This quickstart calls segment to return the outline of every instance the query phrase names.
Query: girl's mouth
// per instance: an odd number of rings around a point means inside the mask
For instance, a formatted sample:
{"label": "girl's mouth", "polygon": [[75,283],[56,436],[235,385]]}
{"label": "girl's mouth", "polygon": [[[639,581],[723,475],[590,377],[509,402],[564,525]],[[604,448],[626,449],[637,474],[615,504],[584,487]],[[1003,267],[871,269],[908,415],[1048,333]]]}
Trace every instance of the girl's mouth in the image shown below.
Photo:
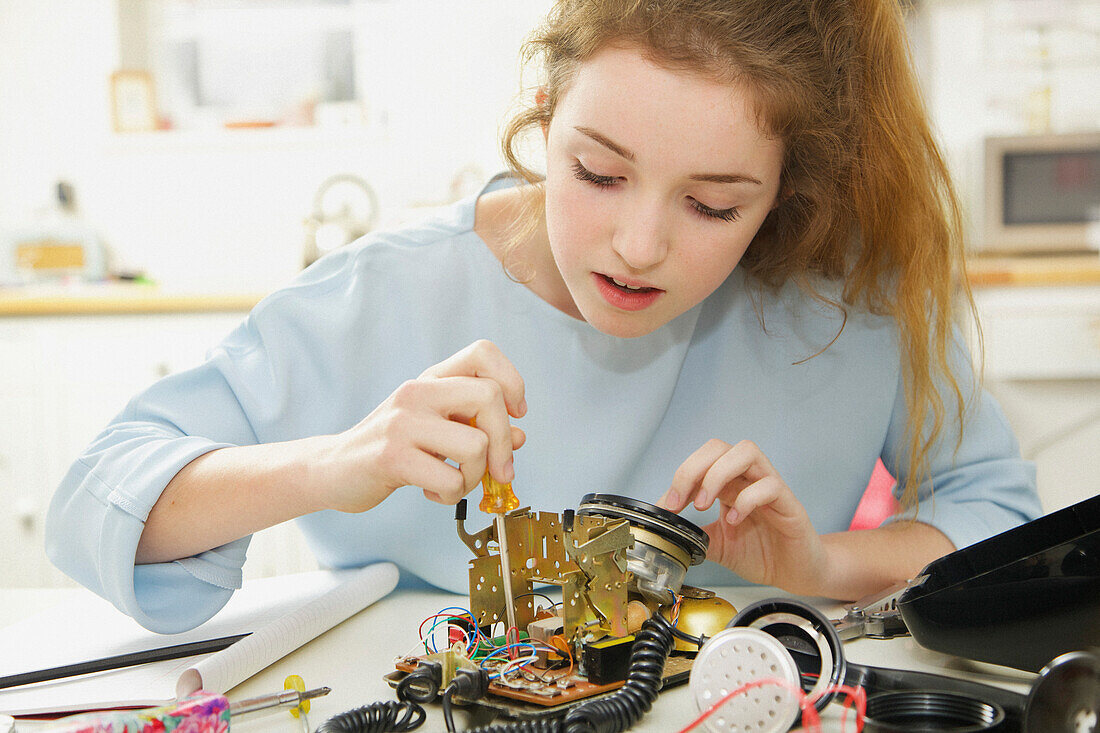
{"label": "girl's mouth", "polygon": [[611,305],[622,310],[633,311],[644,309],[653,303],[664,291],[660,289],[646,286],[631,285],[610,276],[598,273],[593,273],[597,288],[606,301]]}

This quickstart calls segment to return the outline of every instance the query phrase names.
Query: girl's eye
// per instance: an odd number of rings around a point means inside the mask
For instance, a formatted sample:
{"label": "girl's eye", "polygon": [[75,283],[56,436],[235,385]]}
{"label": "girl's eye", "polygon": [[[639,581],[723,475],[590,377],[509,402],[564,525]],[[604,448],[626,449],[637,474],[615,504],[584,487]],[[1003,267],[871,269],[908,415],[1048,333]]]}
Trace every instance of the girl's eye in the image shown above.
{"label": "girl's eye", "polygon": [[600,175],[593,172],[584,167],[578,160],[572,167],[576,178],[600,187],[609,187],[614,185],[618,181],[617,177]]}
{"label": "girl's eye", "polygon": [[716,209],[709,207],[694,199],[690,199],[692,208],[702,216],[712,219],[728,222],[736,221],[739,217],[740,213],[737,207],[732,207],[725,209]]}

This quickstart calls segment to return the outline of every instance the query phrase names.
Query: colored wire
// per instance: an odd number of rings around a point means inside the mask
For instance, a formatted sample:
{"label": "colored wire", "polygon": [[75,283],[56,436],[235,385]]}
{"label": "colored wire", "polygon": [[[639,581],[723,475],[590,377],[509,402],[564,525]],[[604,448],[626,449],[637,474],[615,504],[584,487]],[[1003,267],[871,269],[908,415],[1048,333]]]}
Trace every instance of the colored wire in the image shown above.
{"label": "colored wire", "polygon": [[564,718],[524,720],[468,730],[467,733],[617,733],[627,730],[649,710],[661,687],[664,664],[674,644],[670,623],[658,614],[645,621],[642,628],[636,635],[632,648],[627,679],[623,687],[603,697],[578,704],[569,710]]}
{"label": "colored wire", "polygon": [[[475,653],[481,643],[485,638],[471,611],[461,607],[453,606],[442,609],[438,612],[427,617],[421,622],[418,633],[422,644],[427,653],[438,653],[434,640],[434,632],[441,624],[448,628],[452,625],[449,621],[460,621],[468,623],[474,628],[474,635],[472,639],[468,632],[460,626],[453,623],[462,631],[466,641],[465,647],[467,656]],[[436,619],[425,635],[424,626],[434,619]],[[453,614],[449,611],[459,612]]]}
{"label": "colored wire", "polygon": [[523,648],[528,651],[528,656],[511,659],[502,666],[500,671],[495,673],[490,673],[490,679],[495,679],[501,677],[512,668],[510,667],[518,662],[524,664],[537,660],[537,652],[533,644],[528,642],[521,642],[513,644],[508,644],[504,646],[496,648],[480,660],[480,666],[487,671],[491,671],[486,663],[502,653],[510,653],[513,649]]}
{"label": "colored wire", "polygon": [[826,694],[839,693],[845,694],[848,699],[844,706],[845,711],[840,725],[846,728],[849,705],[854,703],[856,710],[856,730],[862,732],[866,711],[866,693],[862,687],[855,688],[845,685],[835,685],[812,695],[807,695],[799,688],[782,679],[776,678],[761,678],[744,684],[725,695],[709,707],[678,733],[686,733],[700,725],[709,717],[719,710],[726,702],[753,689],[766,686],[777,686],[786,690],[797,698],[802,714],[802,727],[812,733],[821,731],[820,717],[815,707],[816,701]]}
{"label": "colored wire", "polygon": [[523,667],[538,660],[537,654],[532,654],[531,656],[518,658],[510,661],[503,666],[497,676],[502,680],[507,681],[507,675],[513,672],[518,671]]}
{"label": "colored wire", "polygon": [[561,605],[561,601],[555,601],[551,598],[545,593],[532,592],[530,593],[521,593],[517,596],[515,600],[528,597],[528,595],[538,595],[538,597],[543,598],[549,601],[551,610],[556,605]]}
{"label": "colored wire", "polygon": [[[448,607],[428,617],[421,622],[418,633],[424,645],[426,651],[436,652],[437,650],[433,648],[429,649],[424,631],[424,625],[433,619],[437,619],[429,630],[427,635],[429,639],[435,630],[441,623],[445,624],[450,621],[461,621],[470,623],[475,628],[475,642],[482,638],[480,628],[470,611],[466,609],[458,607]],[[448,614],[447,611],[460,611],[460,614]]]}

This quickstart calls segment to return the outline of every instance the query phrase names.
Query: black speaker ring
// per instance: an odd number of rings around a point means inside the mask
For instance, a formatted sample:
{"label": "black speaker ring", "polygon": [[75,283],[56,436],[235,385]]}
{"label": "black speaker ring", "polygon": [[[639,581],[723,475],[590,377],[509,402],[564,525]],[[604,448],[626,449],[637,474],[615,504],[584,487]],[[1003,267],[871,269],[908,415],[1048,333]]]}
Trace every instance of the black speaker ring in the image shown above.
{"label": "black speaker ring", "polygon": [[602,493],[591,493],[583,496],[576,513],[580,516],[594,515],[617,519],[623,518],[628,520],[631,524],[640,526],[683,548],[690,556],[692,565],[700,564],[705,560],[710,538],[701,528],[680,516],[655,505],[625,496]]}
{"label": "black speaker ring", "polygon": [[[776,619],[772,626],[784,621],[783,616],[788,615],[806,620],[819,637],[810,640],[816,644],[824,643],[832,660],[832,668],[828,673],[828,683],[821,687],[835,687],[843,684],[847,674],[847,663],[841,641],[832,623],[817,609],[801,601],[787,598],[769,598],[746,606],[731,620],[727,627],[748,626],[768,631],[769,617]],[[815,709],[821,712],[838,694],[834,691],[822,695],[815,704]],[[826,670],[822,669],[818,679],[826,677]]]}

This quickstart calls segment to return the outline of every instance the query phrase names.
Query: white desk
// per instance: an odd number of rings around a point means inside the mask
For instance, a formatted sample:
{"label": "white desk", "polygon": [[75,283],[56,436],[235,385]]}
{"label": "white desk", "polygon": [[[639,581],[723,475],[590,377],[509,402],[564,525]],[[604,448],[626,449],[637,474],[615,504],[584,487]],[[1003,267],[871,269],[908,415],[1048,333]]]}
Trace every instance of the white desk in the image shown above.
{"label": "white desk", "polygon": [[[395,694],[382,677],[393,670],[393,660],[413,649],[418,641],[417,628],[421,620],[447,606],[465,604],[466,598],[438,592],[397,591],[321,636],[230,691],[231,701],[281,691],[285,677],[295,673],[303,678],[307,688],[330,686],[330,695],[313,700],[309,720],[311,731],[335,714],[378,700],[396,700]],[[1033,675],[1001,667],[970,662],[923,649],[910,638],[887,640],[856,639],[845,644],[846,657],[854,663],[918,670],[965,678],[1026,692]],[[698,715],[685,684],[660,693],[651,712],[630,730],[642,733],[667,733],[681,729]],[[0,626],[6,625],[86,591],[67,589],[15,589],[2,591]],[[233,722],[233,733],[301,733],[304,725],[284,711],[270,714],[256,713]],[[765,588],[724,588],[717,591],[739,609],[755,601],[780,594]],[[433,732],[446,730],[439,704],[427,705],[428,719],[419,730]],[[825,729],[839,731],[840,707],[834,704],[825,711]],[[16,733],[38,730],[42,724],[17,720]],[[470,721],[464,710],[456,709],[456,724],[461,731]],[[830,617],[839,616],[839,606],[819,606]],[[849,714],[848,730],[855,730]]]}

